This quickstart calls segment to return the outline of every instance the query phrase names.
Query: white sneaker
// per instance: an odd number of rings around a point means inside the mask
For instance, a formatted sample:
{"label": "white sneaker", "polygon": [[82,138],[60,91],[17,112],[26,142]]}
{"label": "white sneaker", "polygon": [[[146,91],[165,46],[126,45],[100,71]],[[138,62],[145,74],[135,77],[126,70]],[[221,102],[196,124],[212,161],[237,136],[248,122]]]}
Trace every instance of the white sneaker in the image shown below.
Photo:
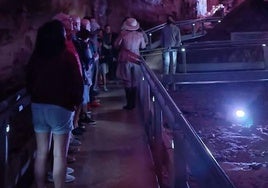
{"label": "white sneaker", "polygon": [[[74,169],[70,167],[67,167],[66,170],[66,176],[71,174],[74,173]],[[53,177],[52,171],[50,171],[46,174],[48,175],[48,180],[50,177],[50,179],[54,178]],[[51,180],[51,182],[52,181],[54,180]]]}
{"label": "white sneaker", "polygon": [[66,174],[68,175],[73,173],[74,171],[74,169],[70,167],[67,167],[66,170]]}
{"label": "white sneaker", "polygon": [[[71,175],[67,174],[66,173],[65,182],[66,183],[70,183],[74,181],[75,179],[75,177]],[[54,176],[48,175],[47,180],[50,182],[54,182],[53,177]]]}

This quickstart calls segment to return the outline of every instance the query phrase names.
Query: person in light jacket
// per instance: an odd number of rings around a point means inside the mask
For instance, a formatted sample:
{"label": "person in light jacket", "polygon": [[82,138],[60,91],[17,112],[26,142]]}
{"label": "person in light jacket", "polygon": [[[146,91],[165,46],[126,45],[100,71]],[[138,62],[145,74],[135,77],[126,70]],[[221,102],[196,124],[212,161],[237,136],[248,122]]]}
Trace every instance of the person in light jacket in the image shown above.
{"label": "person in light jacket", "polygon": [[180,29],[175,25],[175,21],[173,20],[172,16],[168,16],[167,19],[167,25],[162,29],[161,38],[161,44],[164,49],[163,54],[163,74],[175,74],[177,65],[177,49],[171,49],[174,47],[179,47],[181,44],[181,36]]}
{"label": "person in light jacket", "polygon": [[[124,83],[127,104],[122,108],[129,110],[135,109],[136,96],[137,88],[139,84],[141,78],[141,74],[140,65],[136,64],[139,58],[140,52],[140,48],[145,48],[146,46],[145,40],[142,32],[137,30],[141,27],[135,18],[129,18],[124,21],[121,32],[115,41],[114,46],[120,49],[118,59],[118,65],[117,69],[116,74],[118,78],[123,80],[123,85]],[[133,58],[136,57],[137,59]],[[129,58],[131,56],[132,58]]]}

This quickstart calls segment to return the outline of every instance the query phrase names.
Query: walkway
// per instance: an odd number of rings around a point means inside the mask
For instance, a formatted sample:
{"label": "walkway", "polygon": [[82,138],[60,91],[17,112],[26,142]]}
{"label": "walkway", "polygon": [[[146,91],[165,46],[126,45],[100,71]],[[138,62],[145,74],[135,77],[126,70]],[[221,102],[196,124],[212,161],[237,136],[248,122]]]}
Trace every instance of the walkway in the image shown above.
{"label": "walkway", "polygon": [[[75,169],[74,175],[76,178],[75,182],[66,184],[66,188],[156,188],[157,186],[153,165],[147,143],[146,138],[145,131],[142,125],[138,109],[131,111],[122,110],[122,106],[124,105],[124,93],[122,87],[118,85],[113,84],[108,85],[109,91],[100,93],[99,98],[101,101],[101,107],[95,108],[93,111],[93,118],[97,121],[97,125],[93,126],[88,126],[86,131],[81,138],[82,144],[79,152],[75,155],[77,162],[67,165]],[[52,184],[50,183],[48,188],[53,188]]]}

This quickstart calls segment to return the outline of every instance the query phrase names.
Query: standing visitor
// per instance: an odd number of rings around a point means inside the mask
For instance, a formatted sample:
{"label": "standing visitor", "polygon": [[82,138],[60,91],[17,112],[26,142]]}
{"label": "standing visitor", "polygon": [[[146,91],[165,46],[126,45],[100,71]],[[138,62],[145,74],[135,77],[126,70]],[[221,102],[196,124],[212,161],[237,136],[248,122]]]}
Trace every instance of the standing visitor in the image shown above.
{"label": "standing visitor", "polygon": [[181,44],[181,37],[180,30],[175,24],[175,22],[171,15],[167,17],[167,22],[166,26],[162,29],[161,38],[161,42],[163,49],[164,47],[163,56],[163,74],[175,74],[177,65],[177,49],[171,49],[174,47],[179,47]]}
{"label": "standing visitor", "polygon": [[[63,23],[64,26],[66,31],[66,42],[65,40],[67,50],[74,54],[77,60],[78,65],[80,68],[81,76],[82,74],[82,69],[79,55],[76,49],[75,44],[77,40],[75,34],[81,28],[79,28],[81,23],[77,24],[78,18],[80,23],[81,22],[79,17],[78,17],[75,19],[74,19],[69,15],[62,13],[58,13],[60,14],[56,14],[53,19],[58,20]],[[72,135],[76,136],[84,134],[83,133],[83,131],[79,126],[77,122],[78,122],[81,110],[81,108],[82,102],[78,108],[76,108],[73,121],[73,126]],[[74,25],[76,25],[75,30],[74,29]],[[70,139],[73,140],[75,139]]]}
{"label": "standing visitor", "polygon": [[138,31],[139,27],[140,28],[139,24],[135,18],[129,18],[124,21],[122,28],[125,28],[121,32],[117,38],[114,43],[115,47],[119,48],[120,50],[118,58],[117,77],[122,80],[125,88],[126,102],[128,103],[122,108],[129,110],[135,109],[136,96],[137,88],[141,80],[141,71],[140,67],[137,63],[140,54],[139,49],[141,48],[145,48],[146,46],[145,40],[142,32]]}
{"label": "standing visitor", "polygon": [[81,19],[81,30],[76,34],[77,40],[76,44],[76,48],[79,54],[81,64],[84,83],[83,104],[82,102],[81,109],[79,119],[76,123],[81,127],[84,123],[85,124],[95,125],[96,123],[88,114],[88,103],[90,103],[90,89],[92,86],[93,75],[92,70],[95,59],[98,54],[94,52],[94,48],[93,44],[90,40],[90,24],[89,20],[85,19]]}
{"label": "standing visitor", "polygon": [[[94,17],[90,17],[89,19],[90,23],[91,33],[91,40],[93,43],[96,50],[98,46],[98,35],[100,28],[100,26],[97,21]],[[92,79],[93,83],[92,83],[93,85],[93,89],[95,92],[99,91],[98,83],[99,73],[98,75],[99,71],[99,59],[97,59],[94,64],[93,72],[94,76],[93,81]]]}
{"label": "standing visitor", "polygon": [[27,89],[31,97],[32,120],[36,137],[36,141],[37,147],[34,170],[35,176],[35,181],[38,188],[45,188],[45,182],[47,162],[49,152],[51,144],[52,135],[53,137],[53,178],[55,188],[61,188],[65,187],[66,165],[67,154],[69,143],[69,137],[72,126],[74,111],[81,103],[83,90],[83,82],[77,60],[73,53],[67,50],[65,42],[66,38],[66,32],[62,23],[56,20],[43,24],[38,30],[35,47],[27,68]]}
{"label": "standing visitor", "polygon": [[109,71],[107,75],[109,80],[115,80],[116,78],[116,63],[114,60],[114,50],[112,44],[113,46],[114,40],[114,35],[111,30],[111,26],[107,24],[104,29],[103,42],[103,53],[105,62],[108,66],[108,69]]}
{"label": "standing visitor", "polygon": [[99,71],[101,80],[103,84],[103,89],[105,92],[108,91],[107,86],[107,80],[106,75],[109,71],[107,60],[107,58],[105,52],[105,47],[103,45],[103,41],[100,37],[98,40],[98,52],[100,57],[99,60]]}

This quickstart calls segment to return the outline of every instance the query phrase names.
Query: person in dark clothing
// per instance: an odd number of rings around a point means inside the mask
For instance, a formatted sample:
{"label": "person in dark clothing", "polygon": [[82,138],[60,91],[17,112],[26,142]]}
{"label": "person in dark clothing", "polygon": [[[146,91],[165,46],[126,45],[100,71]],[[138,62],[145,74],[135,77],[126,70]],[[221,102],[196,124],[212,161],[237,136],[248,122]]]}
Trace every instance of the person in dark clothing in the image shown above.
{"label": "person in dark clothing", "polygon": [[76,35],[77,41],[75,44],[78,54],[79,54],[82,70],[84,81],[84,87],[83,102],[81,110],[80,118],[78,122],[80,124],[89,124],[93,125],[97,123],[90,117],[87,115],[88,110],[87,106],[90,101],[91,94],[90,91],[91,86],[92,88],[93,73],[93,69],[95,58],[95,49],[93,44],[90,39],[90,24],[89,20],[83,19],[82,18],[81,25],[81,29]]}
{"label": "person in dark clothing", "polygon": [[64,186],[66,171],[66,161],[69,142],[69,137],[72,126],[74,111],[81,103],[83,90],[83,81],[76,57],[66,47],[65,41],[66,39],[66,32],[63,25],[60,21],[55,20],[46,23],[38,29],[36,40],[35,48],[27,66],[27,89],[31,97],[32,120],[36,137],[37,148],[34,171],[35,171],[35,181],[38,188],[45,187],[45,182],[47,161],[51,143],[51,136],[53,135],[54,144],[53,147],[54,148],[53,155],[54,156],[53,175],[54,184],[56,188],[63,188]]}
{"label": "person in dark clothing", "polygon": [[107,80],[106,75],[109,71],[108,65],[107,61],[108,62],[105,51],[106,51],[105,47],[103,45],[103,41],[100,37],[98,40],[99,44],[98,42],[98,52],[100,57],[99,60],[99,68],[100,80],[102,81],[103,85],[103,89],[105,92],[108,91],[107,86]]}
{"label": "person in dark clothing", "polygon": [[104,62],[108,65],[108,70],[109,70],[107,75],[109,80],[114,80],[116,77],[116,64],[114,61],[114,51],[113,47],[114,39],[115,41],[114,35],[111,31],[111,29],[110,25],[106,25],[104,29],[103,39],[102,44],[103,47],[102,54],[104,58]]}

